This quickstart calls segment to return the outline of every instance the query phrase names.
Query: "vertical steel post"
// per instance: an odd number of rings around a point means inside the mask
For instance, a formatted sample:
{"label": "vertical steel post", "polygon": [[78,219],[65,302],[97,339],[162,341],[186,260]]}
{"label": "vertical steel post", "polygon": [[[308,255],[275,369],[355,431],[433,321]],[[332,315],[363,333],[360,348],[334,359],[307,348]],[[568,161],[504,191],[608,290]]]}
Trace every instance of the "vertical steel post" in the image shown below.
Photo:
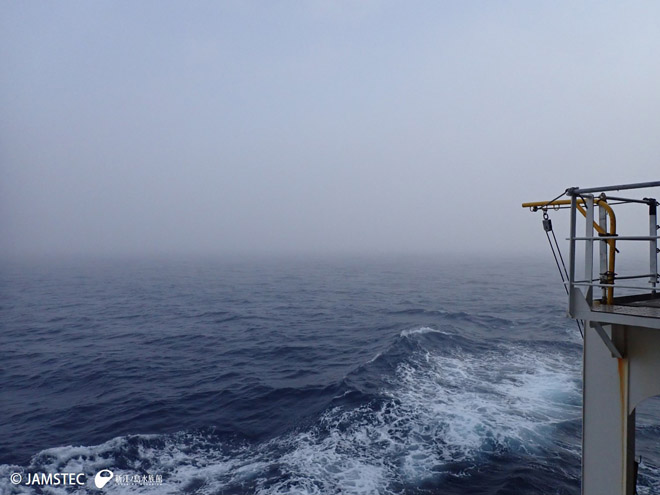
{"label": "vertical steel post", "polygon": [[[602,283],[608,283],[608,278],[606,274],[608,270],[608,260],[607,255],[608,245],[608,241],[604,240],[599,241],[600,281]],[[607,213],[602,201],[599,204],[599,225],[604,232],[607,232]],[[604,286],[601,290],[601,300],[603,303],[607,302],[607,290]]]}
{"label": "vertical steel post", "polygon": [[[657,260],[657,239],[654,238],[650,240],[650,275],[651,273],[650,281],[652,288],[652,294],[656,293],[655,289],[657,284],[658,269]],[[657,224],[657,207],[655,199],[651,198],[649,204],[649,235],[653,237],[657,236],[658,231]]]}
{"label": "vertical steel post", "polygon": [[[593,237],[594,209],[594,200],[593,195],[585,195],[584,197],[586,212],[586,220],[585,237],[590,238],[585,241],[585,280],[591,284],[593,279],[593,247],[594,241]],[[589,286],[585,295],[588,303],[591,306],[593,302],[593,286]]]}
{"label": "vertical steel post", "polygon": [[575,278],[575,266],[576,254],[575,250],[576,224],[576,198],[574,194],[571,194],[570,219],[569,263],[569,315],[572,316],[575,314],[575,309],[572,296],[574,288]]}

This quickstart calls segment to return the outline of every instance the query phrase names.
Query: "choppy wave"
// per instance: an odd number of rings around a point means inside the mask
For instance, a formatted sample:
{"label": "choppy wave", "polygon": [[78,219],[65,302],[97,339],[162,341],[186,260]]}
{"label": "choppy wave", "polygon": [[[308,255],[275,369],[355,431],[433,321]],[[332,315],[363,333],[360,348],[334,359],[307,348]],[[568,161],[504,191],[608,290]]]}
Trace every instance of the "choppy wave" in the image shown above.
{"label": "choppy wave", "polygon": [[[109,467],[116,475],[161,474],[164,480],[163,486],[128,487],[110,484],[103,491],[110,493],[160,493],[193,493],[322,494],[333,493],[362,494],[417,493],[420,486],[440,486],[450,478],[458,480],[479,472],[486,465],[506,456],[523,456],[538,463],[548,462],[544,454],[548,449],[576,463],[579,455],[577,442],[563,443],[556,432],[563,424],[579,421],[579,391],[576,379],[576,363],[563,356],[531,349],[494,346],[488,349],[470,350],[446,339],[446,334],[425,327],[406,330],[381,359],[398,354],[406,339],[418,339],[417,346],[398,363],[393,373],[385,378],[379,395],[365,398],[357,406],[331,405],[309,424],[262,442],[250,442],[219,435],[210,430],[163,435],[123,436],[93,447],[60,447],[42,451],[22,470],[54,472],[83,470],[90,473]],[[3,465],[0,488],[12,493],[20,492],[6,483],[6,473],[15,468]],[[377,366],[379,359],[355,370],[358,375],[368,375],[370,366]],[[430,337],[436,341],[421,340]]]}

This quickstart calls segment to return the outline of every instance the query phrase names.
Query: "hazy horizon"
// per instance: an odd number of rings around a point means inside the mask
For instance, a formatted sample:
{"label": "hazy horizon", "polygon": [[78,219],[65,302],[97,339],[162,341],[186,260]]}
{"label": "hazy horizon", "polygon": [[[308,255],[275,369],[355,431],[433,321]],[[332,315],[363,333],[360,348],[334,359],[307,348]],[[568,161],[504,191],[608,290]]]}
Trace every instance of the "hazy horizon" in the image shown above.
{"label": "hazy horizon", "polygon": [[538,218],[519,207],[522,201],[551,199],[570,186],[592,186],[658,180],[660,148],[660,28],[658,2],[418,2],[315,0],[307,2],[3,2],[0,20],[0,215],[0,256],[205,256],[325,254],[334,255],[521,254],[548,249]]}

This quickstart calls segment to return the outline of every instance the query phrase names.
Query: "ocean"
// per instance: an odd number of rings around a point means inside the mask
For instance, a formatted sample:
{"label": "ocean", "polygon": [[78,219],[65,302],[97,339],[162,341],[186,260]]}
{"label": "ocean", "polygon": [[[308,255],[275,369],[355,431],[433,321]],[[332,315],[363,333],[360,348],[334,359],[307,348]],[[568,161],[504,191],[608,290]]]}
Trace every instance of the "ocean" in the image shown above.
{"label": "ocean", "polygon": [[[566,318],[566,297],[550,254],[545,252],[534,259],[494,259],[468,257],[345,257],[50,259],[2,262],[0,275],[0,494],[108,493],[113,494],[383,494],[557,495],[579,493],[581,416],[581,338],[575,322]],[[640,495],[660,492],[660,402],[653,398],[640,405],[637,417],[637,452],[642,458],[638,483]],[[34,473],[85,473],[85,485],[34,483]],[[113,475],[102,489],[93,485],[94,474],[107,468]]]}

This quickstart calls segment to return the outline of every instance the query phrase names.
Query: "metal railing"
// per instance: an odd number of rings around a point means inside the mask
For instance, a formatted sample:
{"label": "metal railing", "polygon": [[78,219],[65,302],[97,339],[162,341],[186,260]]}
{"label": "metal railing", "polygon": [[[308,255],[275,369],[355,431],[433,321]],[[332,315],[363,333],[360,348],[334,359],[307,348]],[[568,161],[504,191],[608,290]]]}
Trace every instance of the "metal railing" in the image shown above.
{"label": "metal railing", "polygon": [[[590,307],[594,304],[594,291],[600,289],[602,293],[600,303],[615,304],[614,293],[615,288],[641,292],[655,296],[658,283],[658,267],[657,258],[658,248],[657,201],[653,198],[628,198],[608,196],[607,192],[611,191],[643,189],[660,186],[660,181],[581,189],[576,187],[567,189],[566,193],[570,198],[570,210],[569,263],[568,276],[569,294],[576,287],[586,288],[585,298]],[[615,262],[616,244],[630,241],[647,242],[649,247],[648,270],[643,274],[622,275],[615,272]],[[648,235],[621,236],[617,234],[612,205],[609,201],[619,204],[641,204],[647,206],[648,218]],[[577,241],[584,242],[584,278],[578,279],[576,273]],[[585,217],[585,236],[577,236],[577,213],[579,209]],[[632,285],[628,283],[620,284],[615,282],[622,280],[635,280],[647,277],[649,286]],[[594,279],[594,247],[597,243],[599,247],[599,261],[598,277]],[[610,231],[606,231],[608,215],[610,218]],[[596,222],[596,207],[598,207],[598,216]],[[574,314],[572,306],[568,312]]]}
{"label": "metal railing", "polygon": [[[570,302],[569,313],[574,314],[573,299],[570,295],[576,287],[585,288],[585,298],[591,308],[594,302],[594,291],[601,291],[600,304],[615,304],[615,288],[645,293],[655,296],[660,289],[659,284],[657,255],[658,251],[658,224],[657,209],[658,203],[653,197],[629,198],[607,195],[610,191],[647,189],[660,186],[660,181],[650,182],[581,189],[577,187],[568,188],[564,193],[571,199],[559,199],[562,195],[552,201],[523,203],[523,207],[529,208],[533,211],[543,210],[544,216],[544,226],[547,232],[552,229],[547,216],[548,209],[570,209],[569,267],[564,269],[566,276],[565,284]],[[616,265],[617,243],[630,242],[648,242],[648,271],[645,267],[643,274],[616,274]],[[613,205],[628,204],[646,205],[648,213],[648,235],[618,235],[617,230],[617,223]],[[578,279],[576,273],[577,242],[584,242],[584,277]],[[577,211],[585,218],[585,236],[577,236]],[[594,248],[597,244],[598,248],[598,277],[594,278]],[[617,282],[644,279],[648,279],[648,284],[643,286]]]}

